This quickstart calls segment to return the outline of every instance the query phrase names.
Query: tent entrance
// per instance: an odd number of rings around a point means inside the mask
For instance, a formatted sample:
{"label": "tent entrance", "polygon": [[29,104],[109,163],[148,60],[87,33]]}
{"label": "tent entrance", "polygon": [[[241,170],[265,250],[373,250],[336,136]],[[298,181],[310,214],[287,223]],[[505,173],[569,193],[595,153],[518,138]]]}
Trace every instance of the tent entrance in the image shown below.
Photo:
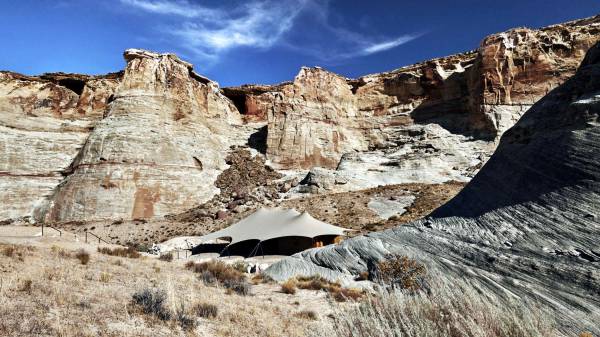
{"label": "tent entrance", "polygon": [[221,256],[239,256],[248,257],[266,255],[291,255],[312,248],[335,243],[337,235],[325,235],[312,238],[297,236],[289,236],[276,238],[263,241],[255,240],[248,240],[236,243],[226,247],[221,251]]}

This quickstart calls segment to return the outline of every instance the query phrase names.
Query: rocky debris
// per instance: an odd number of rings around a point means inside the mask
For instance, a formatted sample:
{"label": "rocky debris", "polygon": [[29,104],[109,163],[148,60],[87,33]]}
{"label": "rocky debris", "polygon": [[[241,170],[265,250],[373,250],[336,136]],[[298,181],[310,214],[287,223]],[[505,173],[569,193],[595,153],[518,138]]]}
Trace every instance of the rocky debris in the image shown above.
{"label": "rocky debris", "polygon": [[0,219],[30,217],[35,205],[55,188],[63,178],[62,173],[69,165],[84,143],[95,123],[102,118],[111,95],[119,84],[120,74],[110,74],[102,76],[89,76],[59,73],[53,74],[46,74],[36,77],[7,72],[0,72],[0,204],[4,205],[0,210]]}
{"label": "rocky debris", "polygon": [[254,153],[245,148],[234,147],[224,161],[230,166],[218,175],[215,184],[221,191],[207,202],[198,205],[182,213],[169,215],[167,219],[183,222],[194,222],[203,226],[208,225],[212,228],[218,228],[226,225],[225,221],[212,221],[216,220],[226,220],[233,221],[240,218],[244,214],[274,200],[279,198],[279,191],[285,189],[284,185],[291,183],[287,181],[279,181],[282,175],[266,165],[264,156]]}
{"label": "rocky debris", "polygon": [[231,102],[220,93],[218,85],[194,73],[192,66],[171,54],[159,54],[138,50],[129,50],[124,53],[127,65],[124,75],[110,102],[105,118],[98,122],[75,159],[66,171],[67,176],[36,212],[38,219],[51,222],[86,221],[120,218],[127,219],[145,219],[186,210],[209,199],[219,191],[214,184],[217,177],[226,167],[224,157],[230,142],[225,138],[232,133],[232,125],[241,123],[239,115]]}
{"label": "rocky debris", "polygon": [[600,319],[600,256],[596,248],[600,243],[600,224],[597,219],[600,203],[600,61],[597,56],[600,44],[596,44],[575,75],[536,103],[501,139],[498,149],[472,181],[452,200],[432,213],[431,217],[385,231],[347,240],[338,245],[304,251],[271,266],[265,273],[279,281],[296,275],[318,275],[350,282],[373,262],[382,260],[389,253],[404,255],[426,264],[428,270],[448,279],[463,278],[474,284],[483,292],[492,292],[502,297],[511,296],[534,298],[555,310],[554,315],[562,324],[562,329],[570,334],[588,330],[595,334],[600,333],[597,323]]}

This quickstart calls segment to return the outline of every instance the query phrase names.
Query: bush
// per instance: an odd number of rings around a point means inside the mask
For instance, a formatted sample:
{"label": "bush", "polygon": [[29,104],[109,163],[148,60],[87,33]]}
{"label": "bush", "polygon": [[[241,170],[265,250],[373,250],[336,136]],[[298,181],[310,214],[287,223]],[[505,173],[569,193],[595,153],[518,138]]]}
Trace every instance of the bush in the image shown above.
{"label": "bush", "polygon": [[462,281],[455,280],[445,283],[441,283],[442,276],[431,279],[436,280],[429,292],[414,292],[401,289],[380,287],[376,294],[368,296],[360,305],[334,307],[333,325],[313,326],[309,335],[317,337],[395,337],[399,336],[408,337],[460,337],[464,336],[479,337],[530,336],[557,336],[555,320],[539,306],[532,303],[523,303],[521,299],[498,298],[488,293],[482,293]]}
{"label": "bush", "polygon": [[165,307],[166,296],[166,292],[164,290],[156,289],[150,289],[146,288],[137,292],[132,295],[132,299],[133,303],[140,308],[143,313],[154,316],[161,320],[165,321],[170,319],[172,315],[170,311]]}
{"label": "bush", "polygon": [[132,247],[120,248],[98,247],[98,252],[104,254],[112,256],[126,257],[129,258],[138,258],[142,255]]}
{"label": "bush", "polygon": [[246,273],[248,268],[249,264],[243,261],[236,261],[232,266],[234,269],[242,273]]}
{"label": "bush", "polygon": [[293,279],[289,279],[281,285],[281,291],[286,294],[291,294],[291,295],[295,294],[297,290],[296,286],[296,282]]}
{"label": "bush", "polygon": [[410,259],[406,256],[398,255],[388,255],[385,260],[378,263],[374,273],[374,280],[382,284],[412,291],[418,291],[426,288],[426,269],[424,265],[414,260]]}
{"label": "bush", "polygon": [[82,265],[87,265],[90,260],[90,255],[87,251],[83,249],[78,249],[75,254],[75,258],[79,260]]}
{"label": "bush", "polygon": [[169,262],[173,261],[174,257],[173,253],[172,252],[168,252],[168,253],[161,254],[159,257],[159,260]]}
{"label": "bush", "polygon": [[302,311],[295,314],[296,317],[303,319],[312,320],[316,320],[318,319],[318,315],[314,311],[310,310],[304,310],[306,311]]}
{"label": "bush", "polygon": [[208,318],[216,318],[218,314],[218,308],[216,305],[207,303],[199,303],[194,307],[194,311],[199,317]]}
{"label": "bush", "polygon": [[186,267],[194,272],[202,275],[202,279],[204,280],[208,279],[217,281],[222,284],[228,280],[235,281],[239,281],[245,278],[243,274],[231,266],[219,261],[209,261],[201,263],[187,262]]}
{"label": "bush", "polygon": [[[359,289],[343,288],[339,282],[331,282],[324,278],[318,275],[315,275],[307,277],[305,276],[299,277],[295,280],[289,280],[286,282],[294,282],[295,286],[300,289],[317,290],[321,290],[325,291],[334,299],[339,302],[343,302],[349,300],[357,300],[361,298],[365,295],[365,292]],[[285,292],[284,288],[282,284],[282,291]]]}
{"label": "bush", "polygon": [[100,273],[99,281],[103,283],[108,283],[112,279],[112,275],[109,273],[104,271]]}
{"label": "bush", "polygon": [[32,288],[33,283],[31,279],[27,279],[23,281],[19,287],[18,291],[29,293],[31,293],[33,286]]}
{"label": "bush", "polygon": [[197,322],[196,318],[188,314],[183,303],[184,302],[181,302],[175,313],[175,321],[177,321],[183,330],[188,331],[193,329],[197,326]]}
{"label": "bush", "polygon": [[240,295],[245,296],[249,294],[250,292],[250,288],[251,288],[250,284],[243,279],[242,280],[228,279],[223,282],[223,286],[227,289],[236,293]]}
{"label": "bush", "polygon": [[15,246],[10,245],[5,247],[4,246],[3,253],[6,257],[13,257],[15,254],[16,250]]}

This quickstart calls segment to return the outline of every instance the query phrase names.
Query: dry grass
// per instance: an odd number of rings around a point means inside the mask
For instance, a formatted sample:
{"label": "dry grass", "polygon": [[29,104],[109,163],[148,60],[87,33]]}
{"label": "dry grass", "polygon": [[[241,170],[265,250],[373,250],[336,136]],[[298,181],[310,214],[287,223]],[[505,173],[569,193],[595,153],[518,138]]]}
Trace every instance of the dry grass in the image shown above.
{"label": "dry grass", "polygon": [[167,262],[172,262],[174,258],[174,256],[172,252],[168,252],[168,253],[161,254],[159,257],[159,260]]}
{"label": "dry grass", "polygon": [[80,249],[76,251],[74,255],[76,259],[78,259],[82,265],[86,265],[89,263],[90,259],[90,255],[87,251],[83,249]]}
{"label": "dry grass", "polygon": [[436,281],[429,293],[409,291],[391,287],[382,287],[376,295],[370,295],[360,305],[338,310],[333,316],[334,323],[332,328],[318,328],[311,332],[312,336],[327,337],[419,337],[423,336],[438,337],[461,337],[465,336],[476,337],[527,337],[531,336],[542,337],[558,336],[553,319],[540,307],[533,304],[518,302],[514,300],[508,301],[493,297],[462,282],[456,281],[451,284]]}
{"label": "dry grass", "polygon": [[328,293],[331,298],[338,302],[344,302],[348,300],[357,301],[364,297],[366,293],[362,289],[345,288],[338,282],[331,282],[324,278],[317,275],[307,277],[303,276],[295,279],[291,279],[282,284],[282,292],[286,292],[283,286],[311,290],[322,290]]}
{"label": "dry grass", "polygon": [[376,266],[375,274],[373,278],[377,282],[395,287],[412,291],[418,291],[426,287],[426,277],[427,271],[424,265],[415,260],[411,259],[406,256],[398,255],[388,255],[384,261],[379,262]]}
{"label": "dry grass", "polygon": [[[113,337],[198,336],[230,337],[234,336],[269,337],[287,336],[294,337],[306,336],[306,326],[319,323],[294,316],[296,312],[310,308],[293,305],[293,298],[279,293],[277,285],[259,284],[260,293],[252,296],[226,296],[222,288],[210,287],[198,281],[198,274],[183,269],[179,263],[160,263],[154,259],[143,257],[136,259],[119,259],[120,264],[115,264],[116,258],[90,250],[90,263],[83,265],[74,257],[76,250],[62,248],[58,242],[56,247],[40,246],[33,249],[23,246],[15,246],[12,257],[3,255],[6,245],[0,245],[0,336],[55,336],[68,337],[109,336]],[[145,314],[138,305],[132,304],[132,294],[147,288],[152,289],[162,289],[167,294],[162,306],[172,314],[170,320],[162,321],[155,315]],[[302,300],[318,310],[330,307],[324,297],[311,295]],[[26,262],[18,260],[17,250],[23,250]],[[153,269],[158,263],[162,269],[159,274]],[[327,311],[318,314],[325,317]],[[196,302],[204,305],[195,306]]]}
{"label": "dry grass", "polygon": [[292,295],[296,294],[297,289],[295,280],[291,279],[289,280],[288,280],[281,285],[281,291],[286,294],[290,294]]}
{"label": "dry grass", "polygon": [[205,318],[216,318],[218,315],[218,308],[216,305],[208,303],[197,303],[194,307],[193,311],[200,317]]}
{"label": "dry grass", "polygon": [[318,316],[315,311],[309,310],[304,310],[306,311],[302,311],[295,314],[296,317],[308,320],[318,320]]}
{"label": "dry grass", "polygon": [[119,247],[115,248],[103,247],[98,247],[98,252],[104,254],[112,256],[116,256],[130,258],[140,258],[141,254],[132,247],[121,248]]}

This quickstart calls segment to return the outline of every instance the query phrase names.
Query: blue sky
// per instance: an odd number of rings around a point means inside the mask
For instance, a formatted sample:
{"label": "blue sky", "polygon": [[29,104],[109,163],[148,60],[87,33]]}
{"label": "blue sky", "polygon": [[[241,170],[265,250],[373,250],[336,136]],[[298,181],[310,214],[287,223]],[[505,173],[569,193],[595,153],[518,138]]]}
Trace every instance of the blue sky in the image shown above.
{"label": "blue sky", "polygon": [[593,15],[600,13],[600,1],[596,0],[461,0],[370,0],[264,0],[229,1],[203,0],[0,0],[0,69],[30,74],[57,71],[97,74],[120,70],[125,66],[121,53],[128,48],[140,48],[163,52],[174,52],[195,65],[196,70],[225,86],[249,83],[274,83],[292,79],[302,65],[317,65],[349,77],[389,70],[420,61],[476,48],[484,36],[518,26],[538,27]]}

